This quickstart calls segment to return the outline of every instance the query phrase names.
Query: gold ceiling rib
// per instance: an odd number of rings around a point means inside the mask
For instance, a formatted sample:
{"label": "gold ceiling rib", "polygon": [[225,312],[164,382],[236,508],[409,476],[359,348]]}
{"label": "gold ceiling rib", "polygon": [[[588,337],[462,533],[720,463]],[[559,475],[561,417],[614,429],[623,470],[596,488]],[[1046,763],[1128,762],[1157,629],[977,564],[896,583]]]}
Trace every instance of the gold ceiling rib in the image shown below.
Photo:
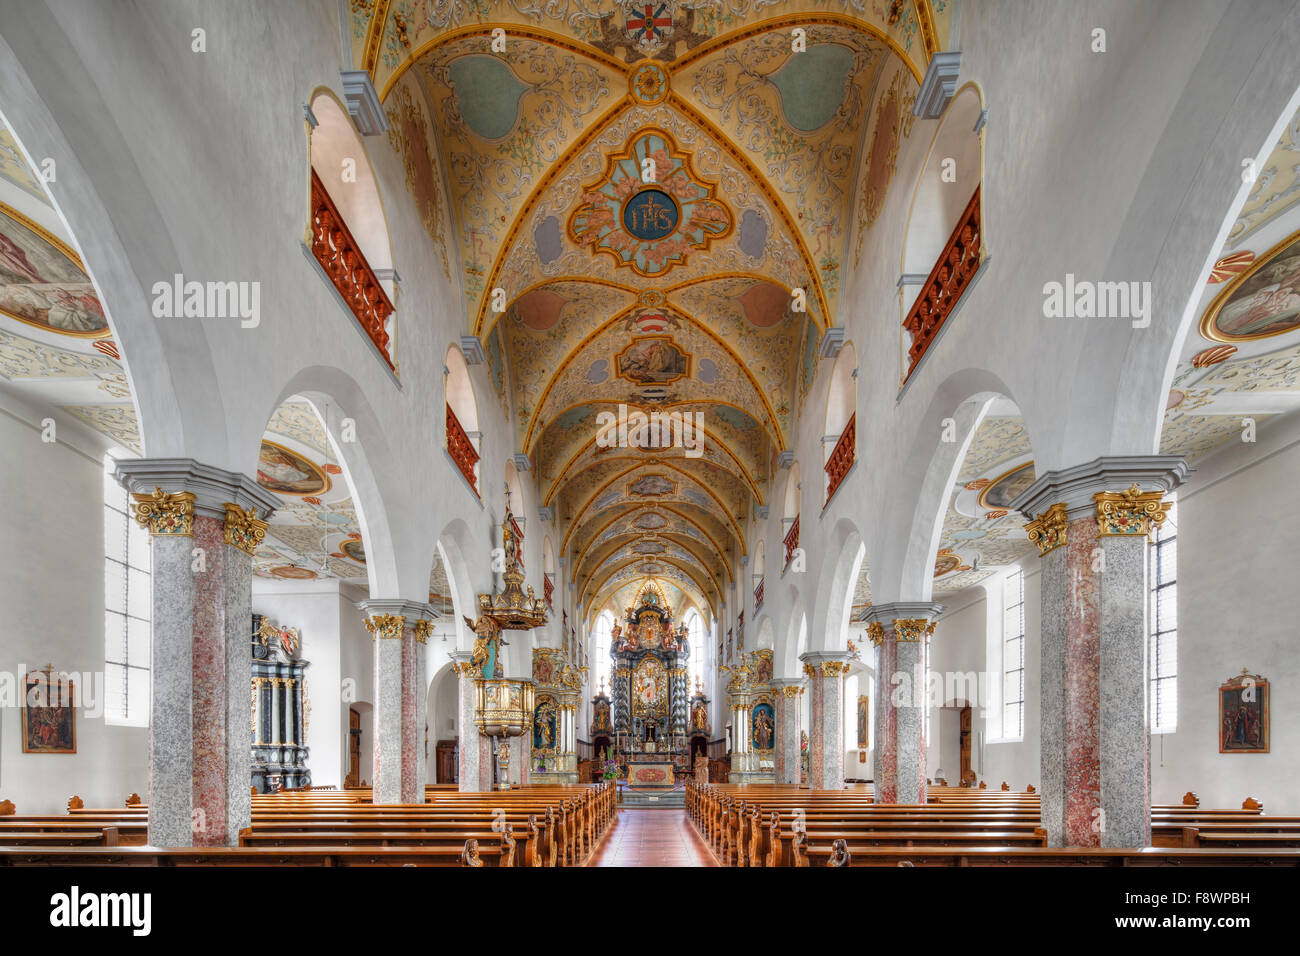
{"label": "gold ceiling rib", "polygon": [[[610,570],[592,590],[591,585],[594,576],[583,584],[579,591],[579,604],[589,592],[597,596],[603,587],[618,573],[636,564],[645,563],[646,559],[639,557],[628,561],[616,568]],[[676,562],[669,560],[661,560],[656,557],[653,561],[664,564],[670,564],[688,577],[695,586],[706,604],[712,607],[713,603],[710,599],[710,593],[691,572],[688,567],[684,567]],[[603,602],[592,601],[593,606],[598,606]],[[658,577],[647,572],[646,577]]]}
{"label": "gold ceiling rib", "polygon": [[631,474],[639,469],[654,468],[665,468],[675,472],[702,488],[713,500],[727,520],[723,524],[731,528],[741,550],[741,554],[747,553],[743,531],[733,515],[731,515],[726,506],[708,486],[703,484],[698,477],[666,460],[656,459],[638,463],[614,475],[597,488],[587,499],[577,511],[572,524],[564,539],[562,550],[566,549],[571,535],[581,521],[582,516],[596,499],[615,482]]}
{"label": "gold ceiling rib", "polygon": [[481,338],[485,337],[504,313],[497,314],[485,324],[490,294],[503,263],[525,221],[551,182],[563,172],[572,158],[598,136],[633,103],[629,95],[624,94],[580,135],[574,141],[543,174],[515,216],[494,259],[492,267],[488,274],[472,333]]}
{"label": "gold ceiling rib", "polygon": [[819,272],[809,250],[803,233],[795,224],[784,202],[764,176],[732,140],[710,120],[699,112],[676,91],[671,91],[668,98],[668,104],[676,108],[715,140],[716,144],[733,158],[767,199],[786,228],[798,251],[812,285],[819,308],[820,319],[817,326],[823,331],[831,325],[830,312]]}
{"label": "gold ceiling rib", "polygon": [[[598,558],[592,555],[591,560],[593,572],[628,545],[650,537],[646,532],[634,529],[621,533],[608,541],[602,543],[602,549],[607,552]],[[721,594],[721,582],[703,557],[696,552],[687,542],[691,540],[688,536],[678,534],[687,541],[679,541],[669,538],[674,532],[656,532],[654,537],[667,539],[680,547],[696,560],[700,569],[706,573]],[[591,548],[587,548],[580,559],[573,563],[579,578]],[[656,555],[647,554],[638,556],[646,560],[654,560]]]}
{"label": "gold ceiling rib", "polygon": [[[519,23],[507,22],[494,22],[457,27],[434,37],[414,49],[388,78],[379,94],[382,102],[410,68],[430,53],[445,45],[465,37],[482,36],[490,40],[493,30],[499,28],[511,37],[528,39],[554,46],[575,53],[620,73],[625,77],[630,73],[630,66],[622,61],[586,44],[548,30]],[[373,80],[377,63],[369,69]]]}
{"label": "gold ceiling rib", "polygon": [[[704,430],[705,438],[715,441],[715,446],[722,449],[736,468],[727,470],[745,482],[759,505],[765,503],[765,496],[725,439],[705,425]],[[574,477],[582,471],[575,472],[573,476],[569,476],[569,469],[596,444],[596,436],[594,435],[575,452],[558,472],[543,499],[543,504],[549,506],[558,492],[561,481],[570,477]],[[679,402],[657,406],[655,410],[681,409],[693,405],[715,405],[723,403],[687,399]],[[612,405],[616,407],[618,403],[610,401],[586,403],[593,405]],[[623,456],[615,454],[606,460],[613,460]],[[646,455],[651,453],[638,451],[637,455]],[[616,452],[624,450],[616,448]]]}
{"label": "gold ceiling rib", "polygon": [[[663,306],[690,322],[734,360],[745,376],[765,410],[767,420],[761,423],[779,453],[787,447],[774,410],[766,394],[750,370],[748,362],[721,337],[687,310],[666,301]],[[622,310],[587,335],[571,349],[549,380],[533,410],[525,435],[523,446],[524,453],[528,455],[540,436],[533,434],[538,426],[538,418],[548,396],[568,366],[599,336],[638,309],[645,308],[639,301]],[[711,281],[739,277],[746,274],[719,273],[710,276]],[[593,403],[581,402],[570,406],[555,416],[559,416],[572,409]],[[727,404],[706,399],[695,399],[706,404]],[[737,409],[750,415],[746,409]]]}
{"label": "gold ceiling rib", "polygon": [[[646,503],[637,505],[628,511],[613,517],[591,535],[588,542],[575,558],[574,563],[575,569],[581,565],[593,544],[607,529],[620,520],[631,519],[641,513],[661,510],[673,513],[699,531],[714,549],[718,557],[725,553],[723,548],[703,526],[689,515],[676,509],[669,504],[661,504],[657,505]],[[732,577],[730,565],[726,562],[719,560],[729,581]],[[657,535],[675,534],[687,538],[681,531],[672,531],[654,530]]]}
{"label": "gold ceiling rib", "polygon": [[617,571],[637,563],[652,563],[659,561],[665,564],[670,564],[685,573],[700,587],[703,594],[721,594],[721,590],[713,576],[706,573],[706,578],[713,586],[713,591],[706,588],[697,575],[708,570],[683,561],[680,557],[674,560],[671,556],[656,555],[652,556],[634,554],[623,556],[610,554],[587,573],[586,581],[580,591],[579,600],[584,598],[593,580],[602,574],[606,566],[618,563],[618,567],[610,569],[609,573],[600,578],[603,585]]}

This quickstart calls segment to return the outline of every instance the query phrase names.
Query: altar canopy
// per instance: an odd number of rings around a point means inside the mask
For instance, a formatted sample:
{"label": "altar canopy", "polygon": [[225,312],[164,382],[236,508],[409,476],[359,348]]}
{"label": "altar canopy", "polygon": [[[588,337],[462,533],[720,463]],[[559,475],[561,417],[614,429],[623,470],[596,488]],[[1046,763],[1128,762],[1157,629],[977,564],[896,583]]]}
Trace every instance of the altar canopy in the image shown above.
{"label": "altar canopy", "polygon": [[672,615],[662,594],[652,580],[648,581],[639,594],[635,605],[627,609],[624,622],[614,626],[611,635],[613,683],[612,708],[617,747],[625,762],[633,755],[655,754],[661,761],[680,764],[684,759],[690,690],[686,663],[690,657],[685,625],[673,626]]}

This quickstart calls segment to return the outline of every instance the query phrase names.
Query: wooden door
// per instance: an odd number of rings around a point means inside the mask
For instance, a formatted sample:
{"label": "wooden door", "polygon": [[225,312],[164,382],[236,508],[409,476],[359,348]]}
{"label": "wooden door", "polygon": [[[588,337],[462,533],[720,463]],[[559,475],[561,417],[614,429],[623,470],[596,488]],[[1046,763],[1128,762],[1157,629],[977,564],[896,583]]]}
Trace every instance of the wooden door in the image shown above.
{"label": "wooden door", "polygon": [[974,775],[971,769],[972,723],[972,708],[968,705],[961,708],[960,713],[960,771],[959,782],[969,785],[973,781]]}
{"label": "wooden door", "polygon": [[458,783],[458,740],[454,739],[438,741],[435,748],[436,760],[436,783]]}
{"label": "wooden door", "polygon": [[361,755],[361,715],[355,708],[349,708],[349,770],[344,783],[345,788],[354,788],[359,786]]}

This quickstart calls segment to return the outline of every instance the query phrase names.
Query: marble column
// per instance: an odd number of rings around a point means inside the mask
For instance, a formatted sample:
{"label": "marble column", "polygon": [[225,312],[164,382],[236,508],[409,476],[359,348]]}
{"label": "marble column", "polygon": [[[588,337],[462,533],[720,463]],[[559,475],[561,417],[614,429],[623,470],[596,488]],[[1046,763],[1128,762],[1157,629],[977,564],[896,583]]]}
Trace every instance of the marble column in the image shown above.
{"label": "marble column", "polygon": [[1164,495],[1182,483],[1190,472],[1182,458],[1167,456],[1101,457],[1089,463],[1043,474],[1012,504],[1031,520],[1025,529],[1041,554],[1041,729],[1040,786],[1043,823],[1052,846],[1138,847],[1150,844],[1149,752],[1147,730],[1146,679],[1147,549],[1149,533],[1165,518]]}
{"label": "marble column", "polygon": [[876,744],[873,762],[876,803],[925,804],[927,799],[926,765],[927,743],[924,733],[925,710],[928,705],[928,644],[943,606],[932,602],[894,602],[874,605],[868,609],[868,635],[879,650],[876,702]]}
{"label": "marble column", "polygon": [[776,713],[775,782],[779,784],[799,784],[801,774],[800,755],[800,722],[803,687],[803,681],[799,679],[778,679],[770,682],[773,687]]}
{"label": "marble column", "polygon": [[249,706],[252,554],[265,536],[265,521],[279,500],[247,476],[184,459],[135,459],[118,462],[115,477],[132,493],[134,518],[151,533],[152,623],[151,654],[149,844],[164,847],[236,845],[239,831],[250,822],[251,748],[248,736]]}
{"label": "marble column", "polygon": [[484,792],[492,790],[492,768],[494,759],[490,739],[481,733],[475,723],[476,705],[476,680],[482,676],[471,664],[471,651],[456,651],[451,654],[454,669],[458,676],[459,698],[459,766],[458,770],[459,790],[463,792]]}
{"label": "marble column", "polygon": [[845,652],[808,652],[799,657],[804,663],[804,671],[809,680],[811,716],[809,734],[809,787],[814,790],[829,789],[842,789],[844,784],[844,732],[843,728],[844,678],[849,666]]}
{"label": "marble column", "polygon": [[367,614],[366,625],[373,638],[374,668],[374,717],[373,802],[377,804],[424,803],[424,733],[426,696],[424,655],[430,622],[437,613],[427,604],[399,599],[369,599],[357,606]]}

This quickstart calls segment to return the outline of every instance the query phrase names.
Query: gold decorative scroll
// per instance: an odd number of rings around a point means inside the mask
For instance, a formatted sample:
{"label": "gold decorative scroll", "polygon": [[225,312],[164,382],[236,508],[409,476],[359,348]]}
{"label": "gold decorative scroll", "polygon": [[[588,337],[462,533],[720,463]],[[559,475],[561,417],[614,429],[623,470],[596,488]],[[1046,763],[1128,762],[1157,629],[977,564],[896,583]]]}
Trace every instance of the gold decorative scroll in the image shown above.
{"label": "gold decorative scroll", "polygon": [[1038,515],[1036,519],[1026,524],[1026,532],[1029,540],[1037,546],[1041,556],[1046,554],[1067,542],[1067,523],[1066,504],[1058,503],[1049,507],[1047,511]]}
{"label": "gold decorative scroll", "polygon": [[878,621],[872,621],[867,624],[867,635],[873,646],[879,647],[883,641],[884,637],[884,630],[882,622]]}
{"label": "gold decorative scroll", "polygon": [[848,662],[844,661],[823,661],[820,666],[823,676],[828,677],[838,677],[847,674],[850,666]]}
{"label": "gold decorative scroll", "polygon": [[1126,492],[1100,492],[1093,496],[1097,506],[1099,536],[1113,536],[1148,535],[1165,520],[1169,505],[1163,501],[1163,491],[1142,492],[1136,482]]}
{"label": "gold decorative scroll", "polygon": [[236,504],[227,502],[224,506],[226,512],[224,524],[224,537],[225,543],[252,555],[264,539],[267,529],[267,523],[257,518],[255,510],[241,508]]}
{"label": "gold decorative scroll", "polygon": [[433,621],[425,619],[419,619],[414,624],[414,637],[415,641],[421,644],[426,644],[429,637],[431,636],[433,628]]}
{"label": "gold decorative scroll", "polygon": [[133,501],[132,507],[136,521],[153,535],[192,536],[195,494],[190,492],[165,493],[157,485],[153,494],[136,493],[132,495]]}
{"label": "gold decorative scroll", "polygon": [[398,639],[402,637],[406,617],[399,615],[386,615],[377,615],[367,618],[365,623],[373,638],[384,639]]}
{"label": "gold decorative scroll", "polygon": [[916,619],[894,619],[895,642],[900,643],[917,643],[921,641],[923,636],[931,636],[935,629],[935,622],[924,618]]}

